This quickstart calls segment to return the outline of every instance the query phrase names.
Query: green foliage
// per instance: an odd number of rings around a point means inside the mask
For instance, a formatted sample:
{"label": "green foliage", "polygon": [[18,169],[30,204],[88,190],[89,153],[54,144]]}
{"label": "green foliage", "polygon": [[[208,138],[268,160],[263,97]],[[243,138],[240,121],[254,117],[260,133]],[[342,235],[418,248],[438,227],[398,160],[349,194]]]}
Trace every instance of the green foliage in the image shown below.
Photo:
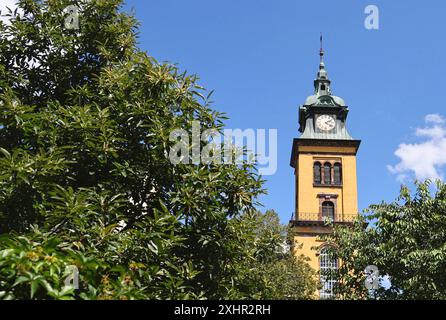
{"label": "green foliage", "polygon": [[[373,205],[367,210],[370,214],[367,218],[362,218],[351,228],[337,228],[332,236],[328,240],[333,242],[332,253],[341,259],[342,263],[337,276],[340,284],[338,289],[340,297],[348,299],[355,298],[367,299],[371,298],[382,299],[446,299],[446,277],[444,271],[446,267],[446,185],[438,181],[434,186],[429,180],[423,183],[416,182],[417,190],[412,196],[408,188],[403,186],[399,197],[396,202]],[[377,265],[381,276],[389,276],[391,286],[368,292],[364,285],[364,269],[369,265]]]}
{"label": "green foliage", "polygon": [[266,280],[265,283],[265,289],[262,298],[273,300],[298,300],[315,299],[315,293],[317,288],[316,273],[307,263],[303,257],[294,257],[290,255],[276,261],[261,265],[258,268],[259,272],[263,275]]}
{"label": "green foliage", "polygon": [[[0,259],[0,299],[52,299],[70,300],[75,298],[90,299],[94,298],[105,299],[113,298],[118,299],[132,299],[146,297],[139,285],[143,268],[129,268],[125,271],[118,268],[113,268],[103,260],[97,257],[87,256],[73,244],[61,242],[59,238],[44,234],[35,233],[32,239],[22,236],[9,237],[4,235],[0,237],[1,242]],[[81,284],[89,284],[76,290],[74,286],[67,285],[60,279],[65,279],[71,275],[70,266],[76,266],[79,271],[79,280]]]}
{"label": "green foliage", "polygon": [[269,209],[265,214],[259,212],[247,213],[231,222],[237,225],[236,229],[240,230],[239,240],[232,243],[242,248],[241,255],[236,256],[237,260],[234,264],[238,268],[237,277],[233,280],[237,286],[235,298],[240,299],[247,297],[258,299],[283,300],[313,299],[317,288],[316,274],[303,257],[294,257],[287,245],[288,230],[285,226],[281,225],[277,213]]}
{"label": "green foliage", "polygon": [[[11,24],[0,23],[0,274],[0,297],[15,299],[160,299],[234,298],[271,297],[262,292],[269,286],[257,286],[255,261],[264,261],[282,238],[272,230],[271,239],[256,236],[250,229],[258,221],[251,217],[257,196],[264,192],[255,166],[250,164],[173,165],[166,155],[172,143],[168,138],[173,129],[181,128],[190,131],[193,119],[204,128],[222,131],[225,116],[210,108],[209,96],[199,84],[196,76],[180,72],[176,66],[159,63],[136,47],[137,23],[133,17],[121,12],[121,0],[94,0],[80,4],[80,30],[64,29],[65,8],[74,1],[54,0],[19,0],[19,11],[5,13],[11,17]],[[73,264],[80,270],[80,289],[64,288],[65,268]],[[275,288],[274,297],[280,296]]]}

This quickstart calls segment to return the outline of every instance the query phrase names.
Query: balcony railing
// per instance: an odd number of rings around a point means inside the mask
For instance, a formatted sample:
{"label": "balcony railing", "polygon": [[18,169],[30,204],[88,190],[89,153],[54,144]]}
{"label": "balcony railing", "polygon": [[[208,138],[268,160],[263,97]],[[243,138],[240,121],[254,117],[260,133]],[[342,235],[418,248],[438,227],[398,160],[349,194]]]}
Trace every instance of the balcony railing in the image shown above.
{"label": "balcony railing", "polygon": [[320,222],[324,222],[331,223],[329,222],[342,223],[347,223],[352,222],[360,215],[358,214],[335,213],[334,216],[326,216],[321,214],[323,213],[298,213],[297,216],[293,214],[292,219],[292,221],[301,221]]}

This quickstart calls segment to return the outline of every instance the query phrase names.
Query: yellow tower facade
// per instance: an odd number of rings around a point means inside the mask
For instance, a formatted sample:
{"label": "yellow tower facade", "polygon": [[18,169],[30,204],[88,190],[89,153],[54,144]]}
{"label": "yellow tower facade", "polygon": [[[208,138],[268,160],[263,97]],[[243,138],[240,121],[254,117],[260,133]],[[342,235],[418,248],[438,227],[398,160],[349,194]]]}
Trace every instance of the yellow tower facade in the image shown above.
{"label": "yellow tower facade", "polygon": [[[296,245],[292,249],[296,255],[303,255],[309,258],[309,263],[315,270],[332,269],[338,267],[338,261],[331,259],[324,249],[328,245],[321,240],[319,236],[332,232],[333,224],[350,224],[358,215],[356,155],[360,144],[360,140],[354,140],[347,131],[346,122],[349,109],[342,98],[332,95],[330,82],[323,60],[324,53],[321,47],[319,71],[314,82],[315,94],[307,98],[305,102],[299,109],[300,138],[294,138],[290,165],[294,168],[295,180],[295,214],[290,223]],[[320,277],[322,289],[318,293],[321,298],[333,298],[333,281]]]}

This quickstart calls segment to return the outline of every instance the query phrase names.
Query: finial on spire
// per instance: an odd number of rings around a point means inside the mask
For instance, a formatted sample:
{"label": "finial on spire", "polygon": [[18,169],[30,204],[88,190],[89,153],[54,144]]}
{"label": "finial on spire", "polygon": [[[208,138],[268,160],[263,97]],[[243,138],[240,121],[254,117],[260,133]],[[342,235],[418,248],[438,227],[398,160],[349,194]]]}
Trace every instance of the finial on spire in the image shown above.
{"label": "finial on spire", "polygon": [[323,49],[323,36],[321,32],[320,37],[320,62],[323,63],[324,50]]}

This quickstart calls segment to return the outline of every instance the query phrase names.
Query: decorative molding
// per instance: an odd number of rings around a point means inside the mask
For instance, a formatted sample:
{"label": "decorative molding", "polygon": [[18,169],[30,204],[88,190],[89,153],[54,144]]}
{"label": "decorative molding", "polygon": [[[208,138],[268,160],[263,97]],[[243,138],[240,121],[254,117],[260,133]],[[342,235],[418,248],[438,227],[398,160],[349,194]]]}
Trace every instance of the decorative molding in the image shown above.
{"label": "decorative molding", "polygon": [[342,188],[343,186],[342,182],[341,184],[329,184],[331,185],[323,184],[313,183],[313,187],[320,188]]}
{"label": "decorative molding", "polygon": [[325,200],[336,199],[340,196],[337,194],[328,194],[322,193],[317,195],[318,198],[324,198]]}
{"label": "decorative molding", "polygon": [[361,141],[362,140],[348,140],[326,139],[304,139],[296,138],[295,140],[294,138],[294,143],[298,146],[326,146],[347,147],[352,147],[359,148]]}
{"label": "decorative molding", "polygon": [[[291,167],[295,168],[296,166],[297,157],[299,153],[306,154],[318,154],[323,155],[321,154],[342,155],[356,155],[362,140],[342,140],[320,139],[305,139],[295,138],[293,141],[292,151],[291,155],[290,164]],[[354,151],[350,153],[342,152],[327,152],[329,151],[313,152],[309,151],[299,152],[299,146],[317,146],[340,147],[353,147]]]}

